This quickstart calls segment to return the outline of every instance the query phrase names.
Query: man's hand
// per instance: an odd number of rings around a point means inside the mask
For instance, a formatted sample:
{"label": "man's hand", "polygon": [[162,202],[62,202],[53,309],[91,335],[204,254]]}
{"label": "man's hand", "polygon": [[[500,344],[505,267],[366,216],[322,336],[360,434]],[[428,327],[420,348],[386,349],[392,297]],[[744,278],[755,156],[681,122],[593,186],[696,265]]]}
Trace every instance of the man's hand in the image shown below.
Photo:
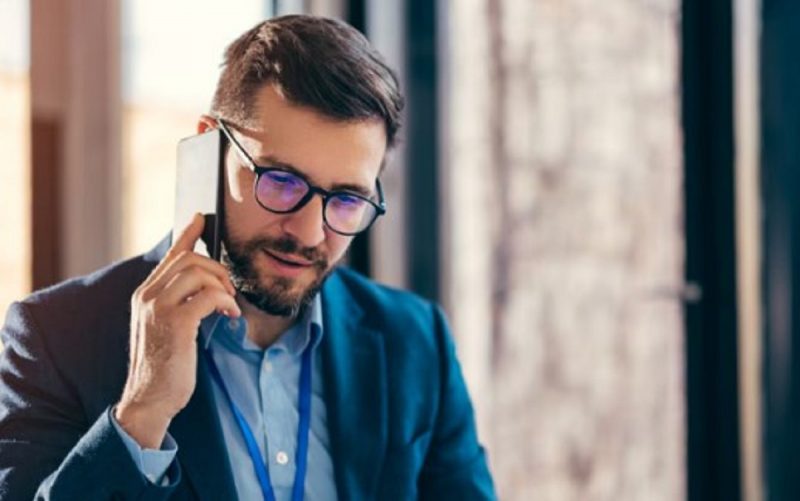
{"label": "man's hand", "polygon": [[159,448],[166,434],[167,427],[175,415],[186,406],[194,390],[196,381],[197,347],[196,338],[201,319],[215,311],[233,317],[241,317],[241,311],[235,301],[235,290],[223,265],[193,252],[194,244],[203,232],[204,218],[197,213],[191,222],[183,231],[163,259],[134,293],[131,302],[130,351],[128,376],[122,397],[116,407],[115,417],[124,430],[144,448]]}

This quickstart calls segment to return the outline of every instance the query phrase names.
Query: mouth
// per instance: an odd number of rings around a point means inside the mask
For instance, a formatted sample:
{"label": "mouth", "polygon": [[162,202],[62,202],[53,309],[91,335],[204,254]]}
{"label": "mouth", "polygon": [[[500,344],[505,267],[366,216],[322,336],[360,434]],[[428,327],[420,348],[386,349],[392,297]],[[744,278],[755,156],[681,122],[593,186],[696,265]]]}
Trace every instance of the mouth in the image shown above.
{"label": "mouth", "polygon": [[269,259],[276,269],[284,274],[294,275],[312,267],[313,263],[295,258],[291,258],[287,256],[284,256],[262,249],[265,256]]}

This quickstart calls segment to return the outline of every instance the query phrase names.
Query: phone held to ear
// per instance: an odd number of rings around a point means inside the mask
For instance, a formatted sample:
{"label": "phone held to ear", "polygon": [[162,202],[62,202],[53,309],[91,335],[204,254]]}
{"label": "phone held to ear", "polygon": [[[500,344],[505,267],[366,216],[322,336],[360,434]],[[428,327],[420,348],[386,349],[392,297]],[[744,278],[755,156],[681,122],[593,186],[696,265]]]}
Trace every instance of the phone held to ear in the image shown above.
{"label": "phone held to ear", "polygon": [[191,220],[196,212],[205,215],[205,224],[201,240],[196,243],[194,251],[219,261],[222,235],[222,226],[224,222],[224,151],[225,139],[222,131],[217,128],[210,131],[183,139],[179,143],[177,148],[176,197],[173,236],[178,234]]}

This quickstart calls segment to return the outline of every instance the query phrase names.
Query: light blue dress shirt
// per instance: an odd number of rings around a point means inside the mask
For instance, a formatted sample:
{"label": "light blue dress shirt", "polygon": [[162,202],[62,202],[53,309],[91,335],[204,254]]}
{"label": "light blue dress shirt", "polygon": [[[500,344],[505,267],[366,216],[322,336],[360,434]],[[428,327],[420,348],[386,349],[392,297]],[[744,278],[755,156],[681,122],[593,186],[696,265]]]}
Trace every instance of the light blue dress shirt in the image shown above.
{"label": "light blue dress shirt", "polygon": [[[201,347],[212,350],[214,360],[231,395],[259,441],[259,448],[267,466],[277,500],[290,500],[294,481],[298,418],[297,405],[301,355],[308,343],[313,344],[311,423],[309,439],[307,472],[305,482],[305,500],[336,500],[336,493],[320,367],[320,351],[318,347],[323,331],[321,301],[317,295],[305,316],[284,333],[266,350],[261,349],[246,336],[246,324],[243,318],[236,322],[215,313],[201,321],[200,334]],[[263,498],[246,445],[225,397],[218,385],[212,381],[217,409],[239,499],[256,500]],[[179,447],[168,433],[161,450],[143,449],[112,420],[140,470],[151,482],[160,483]]]}

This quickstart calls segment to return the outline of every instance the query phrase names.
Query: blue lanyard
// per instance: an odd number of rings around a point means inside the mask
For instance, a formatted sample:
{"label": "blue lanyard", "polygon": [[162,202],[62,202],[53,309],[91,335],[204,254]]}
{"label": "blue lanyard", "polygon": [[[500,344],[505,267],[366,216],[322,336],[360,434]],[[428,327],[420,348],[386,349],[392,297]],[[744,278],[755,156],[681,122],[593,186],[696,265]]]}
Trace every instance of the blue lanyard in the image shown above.
{"label": "blue lanyard", "polygon": [[[299,422],[298,427],[296,457],[296,469],[292,495],[292,501],[299,501],[303,500],[307,461],[308,439],[310,428],[311,390],[311,359],[313,342],[309,342],[302,355],[298,401]],[[265,501],[276,501],[269,475],[268,469],[260,453],[256,440],[252,431],[238,407],[234,403],[229,392],[213,359],[211,348],[204,350],[212,376],[224,394],[244,439]]]}

